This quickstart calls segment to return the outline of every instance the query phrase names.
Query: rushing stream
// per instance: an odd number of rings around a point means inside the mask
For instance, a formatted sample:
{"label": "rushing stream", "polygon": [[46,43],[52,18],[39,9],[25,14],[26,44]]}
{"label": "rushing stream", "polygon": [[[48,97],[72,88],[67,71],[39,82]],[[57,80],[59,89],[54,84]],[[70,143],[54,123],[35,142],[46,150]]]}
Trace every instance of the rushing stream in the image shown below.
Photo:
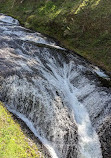
{"label": "rushing stream", "polygon": [[0,17],[0,81],[1,85],[0,90],[0,97],[7,107],[8,110],[21,118],[46,147],[53,158],[102,158],[102,153],[101,146],[98,134],[98,130],[105,120],[108,119],[111,113],[111,96],[110,89],[99,86],[99,81],[96,74],[100,74],[108,79],[108,76],[104,74],[101,70],[95,70],[93,66],[80,57],[75,54],[70,53],[65,49],[61,47],[55,42],[39,33],[33,32],[20,26],[18,21],[8,16],[1,14]]}

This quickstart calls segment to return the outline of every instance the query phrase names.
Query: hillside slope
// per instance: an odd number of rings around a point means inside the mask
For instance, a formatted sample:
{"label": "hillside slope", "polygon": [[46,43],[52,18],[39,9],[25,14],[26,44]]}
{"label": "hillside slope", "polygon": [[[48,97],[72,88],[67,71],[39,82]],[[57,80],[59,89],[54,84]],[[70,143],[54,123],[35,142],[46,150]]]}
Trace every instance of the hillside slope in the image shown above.
{"label": "hillside slope", "polygon": [[96,64],[111,73],[111,26],[110,28],[111,20],[111,0],[74,0],[76,1],[70,0],[34,0],[20,0],[22,1],[16,0],[0,0],[0,12],[8,14],[20,20],[21,23],[27,27],[46,34],[51,36],[57,39],[66,47],[72,50],[74,50],[81,55],[85,57],[90,61]]}

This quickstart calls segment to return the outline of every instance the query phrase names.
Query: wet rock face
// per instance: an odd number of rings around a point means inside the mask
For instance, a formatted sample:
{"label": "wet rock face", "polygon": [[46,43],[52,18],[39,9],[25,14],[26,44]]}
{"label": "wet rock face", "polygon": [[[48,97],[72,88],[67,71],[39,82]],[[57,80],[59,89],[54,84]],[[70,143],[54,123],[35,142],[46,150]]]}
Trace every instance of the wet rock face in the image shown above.
{"label": "wet rock face", "polygon": [[58,157],[63,158],[72,158],[73,156],[77,157],[78,144],[78,140],[77,127],[73,115],[70,114],[70,109],[64,105],[60,96],[56,89],[50,86],[42,71],[45,70],[49,71],[49,76],[51,72],[50,66],[48,65],[49,61],[53,60],[58,66],[63,65],[62,62],[67,59],[63,55],[59,55],[59,51],[61,54],[61,50],[57,49],[47,48],[41,46],[39,47],[34,43],[25,41],[25,43],[21,38],[20,34],[24,34],[24,38],[28,38],[28,35],[31,39],[35,37],[40,41],[41,39],[44,45],[45,41],[47,45],[53,43],[45,39],[45,37],[35,35],[27,32],[25,34],[23,28],[9,24],[5,25],[3,22],[0,28],[1,30],[0,35],[1,33],[0,40],[0,83],[1,87],[0,88],[0,97],[2,101],[12,109],[15,109],[16,111],[21,113],[33,123],[34,127],[38,133],[41,137],[47,139],[47,141],[54,149],[57,153]]}
{"label": "wet rock face", "polygon": [[[64,157],[72,158],[73,156],[77,157],[78,144],[78,140],[77,127],[74,120],[73,115],[71,117],[70,111],[62,104],[61,99],[59,96],[54,96],[54,94],[50,97],[48,99],[44,96],[43,100],[40,100],[39,92],[41,94],[40,88],[37,92],[33,90],[35,89],[37,85],[33,85],[33,84],[28,82],[27,79],[21,79],[17,76],[13,77],[8,77],[2,85],[2,100],[9,105],[13,109],[15,109],[26,116],[27,118],[33,122],[35,128],[40,135],[40,136],[45,137],[58,152],[59,157],[65,156]],[[14,92],[14,87],[16,87],[15,91]],[[47,87],[47,92],[49,92],[48,88]],[[48,94],[43,94],[46,95]]]}
{"label": "wet rock face", "polygon": [[103,153],[103,158],[110,158],[111,156],[111,116],[110,116],[106,118],[103,123],[99,128],[98,132],[100,139],[102,149]]}
{"label": "wet rock face", "polygon": [[[110,89],[108,89],[104,87],[96,87],[96,92],[94,89],[93,93],[90,94],[92,95],[86,96],[88,97],[84,99],[83,104],[87,107],[91,121],[98,134],[100,140],[102,151],[103,158],[110,158],[111,156],[111,116],[110,118],[111,114],[111,94]],[[88,105],[86,104],[89,103]],[[87,98],[87,102],[86,100]]]}
{"label": "wet rock face", "polygon": [[[64,158],[101,158],[101,151],[97,153],[95,151],[101,149],[96,131],[98,133],[102,148],[103,156],[109,158],[111,153],[110,149],[111,142],[110,137],[111,131],[110,126],[111,118],[109,117],[111,113],[111,92],[110,88],[101,87],[98,80],[95,72],[90,64],[76,55],[68,52],[58,46],[54,41],[47,38],[38,33],[34,33],[21,27],[16,23],[13,24],[4,22],[0,22],[0,98],[10,109],[15,110],[15,114],[18,114],[31,121],[30,127],[36,131],[39,135],[44,144],[49,150],[53,157]],[[54,152],[51,150],[54,149]]]}

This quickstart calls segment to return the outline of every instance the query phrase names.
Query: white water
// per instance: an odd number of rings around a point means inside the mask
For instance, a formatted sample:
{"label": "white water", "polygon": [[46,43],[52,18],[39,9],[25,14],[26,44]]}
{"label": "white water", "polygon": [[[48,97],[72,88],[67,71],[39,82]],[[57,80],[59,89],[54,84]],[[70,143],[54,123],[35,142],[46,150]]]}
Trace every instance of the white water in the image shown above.
{"label": "white water", "polygon": [[20,119],[24,121],[29,128],[34,134],[38,139],[39,137],[39,139],[42,143],[48,150],[50,154],[51,157],[54,158],[58,158],[58,157],[55,152],[53,148],[51,146],[50,142],[49,142],[44,138],[39,135],[37,131],[37,129],[35,129],[34,125],[33,127],[33,123],[22,114],[13,109],[12,109],[7,106],[7,109],[12,113],[19,117]]}
{"label": "white water", "polygon": [[69,106],[72,110],[74,114],[74,117],[76,121],[78,127],[79,141],[79,152],[78,158],[102,158],[101,150],[99,141],[98,137],[96,133],[91,125],[90,119],[87,111],[83,105],[79,102],[78,101],[76,95],[78,90],[72,86],[71,81],[77,74],[76,72],[73,72],[73,63],[68,64],[70,65],[64,64],[63,70],[62,68],[60,68],[56,67],[53,62],[53,59],[52,61],[50,60],[48,65],[52,71],[53,73],[53,75],[50,74],[43,70],[46,68],[42,69],[41,70],[44,75],[49,82],[51,84],[58,90],[61,92],[62,92],[63,98],[62,98],[67,106]]}
{"label": "white water", "polygon": [[95,71],[97,75],[103,78],[107,78],[105,79],[110,80],[109,76],[106,74],[104,73],[106,72],[104,72],[97,67],[95,65],[94,69],[94,73]]}
{"label": "white water", "polygon": [[[31,77],[31,81],[35,84],[33,85],[26,79],[20,79],[16,77],[9,77],[6,81],[6,85],[4,85],[4,89],[7,88],[6,92],[10,103],[8,107],[9,111],[10,111],[20,117],[29,127],[32,131],[41,141],[46,147],[50,153],[53,158],[63,158],[57,149],[56,142],[49,142],[45,135],[44,131],[40,131],[39,127],[35,128],[34,123],[36,124],[37,120],[34,122],[31,121],[31,118],[33,121],[35,112],[37,113],[37,108],[35,108],[35,103],[37,102],[36,98],[40,100],[48,112],[49,116],[46,118],[53,121],[53,109],[55,105],[54,101],[49,92],[49,89],[56,99],[57,98],[56,91],[59,93],[59,97],[57,106],[61,106],[62,102],[71,111],[70,115],[72,116],[72,114],[78,128],[79,142],[79,149],[78,158],[102,158],[100,143],[97,135],[91,124],[90,118],[86,109],[77,99],[77,95],[81,93],[73,84],[72,82],[78,75],[79,77],[79,73],[81,66],[78,66],[78,70],[76,70],[74,61],[67,64],[63,61],[61,66],[57,63],[56,58],[52,56],[48,50],[44,48],[42,57],[47,64],[45,66],[39,56],[33,56],[34,53],[32,49],[26,50],[24,43],[21,47],[28,55],[24,54],[21,50],[17,48],[16,52],[19,57],[16,62],[15,58],[14,60],[13,48],[8,48],[7,44],[7,47],[2,49],[1,54],[8,62],[12,60],[15,65],[16,70],[23,73],[23,70],[31,74],[35,73],[31,67],[39,71],[42,75],[41,79],[36,73],[36,77]],[[39,36],[35,33],[27,33],[22,30],[21,32],[21,26],[19,32],[19,25],[17,31],[13,31],[14,28],[10,26],[8,27],[4,26],[4,35],[7,37],[3,37],[4,39],[10,37],[13,38],[12,35],[16,35],[18,39],[23,39],[21,40],[27,41],[27,40],[45,44],[50,44],[54,45],[53,42],[47,41],[45,37],[44,38]],[[28,106],[32,106],[26,102],[26,105],[23,101],[25,97],[29,98],[31,93],[33,102],[31,111],[29,115],[30,119],[23,114],[24,110],[28,109]],[[10,23],[15,24],[11,18],[6,17],[2,15],[0,18],[1,21]],[[57,128],[58,127],[56,124],[56,128],[52,130],[55,135],[60,132],[61,139],[63,137],[65,132]],[[19,98],[22,94],[22,102],[19,108],[20,108],[18,113],[17,105],[12,104],[14,101],[19,104],[20,103]],[[61,121],[62,122],[60,125],[65,123],[60,115],[66,115],[66,113],[62,113],[59,115],[57,124]],[[62,140],[60,146],[64,146]],[[39,132],[42,132],[41,137]],[[37,52],[39,55],[39,50]],[[84,83],[84,78],[82,80]]]}
{"label": "white water", "polygon": [[0,21],[4,22],[15,25],[19,25],[19,24],[18,20],[15,19],[9,16],[5,16],[4,14],[0,14]]}
{"label": "white water", "polygon": [[[11,93],[9,93],[10,97],[12,92],[13,93],[12,98],[13,100],[13,97],[17,92],[22,91],[23,94],[22,99],[26,95],[25,91],[33,92],[33,95],[39,97],[40,101],[42,99],[43,104],[47,104],[46,105],[48,109],[50,104],[50,99],[48,95],[49,95],[44,88],[44,84],[49,84],[53,92],[56,90],[58,91],[65,105],[71,109],[74,116],[74,118],[77,124],[79,137],[79,149],[78,158],[102,158],[102,157],[99,140],[97,135],[92,126],[90,120],[88,113],[84,106],[78,101],[76,96],[78,93],[78,89],[74,87],[71,83],[72,79],[78,75],[78,72],[74,72],[73,69],[74,63],[66,64],[64,62],[63,68],[61,67],[56,67],[55,62],[54,64],[54,59],[47,58],[47,66],[49,66],[51,70],[51,72],[46,69],[40,60],[36,56],[36,63],[38,63],[38,67],[36,68],[40,70],[47,81],[42,80],[36,81],[38,80],[33,79],[34,85],[38,85],[40,90],[40,92],[39,93],[43,92],[43,95],[39,94],[38,95],[38,90],[33,88],[32,87],[32,91],[28,86],[27,80],[22,83],[21,82],[21,87],[17,87],[17,80],[15,77],[15,85],[12,84],[11,91]],[[33,124],[23,115],[16,111],[9,108],[9,110],[21,118],[29,127],[39,138],[49,151],[53,158],[60,157],[56,155],[56,149],[54,146],[50,147],[52,145],[43,137],[39,137],[41,136],[37,135],[37,130],[35,130]],[[33,109],[30,115],[33,119],[34,111],[37,109],[31,108]],[[33,102],[35,103],[34,99]],[[48,58],[48,53],[47,56]],[[27,71],[27,66],[26,69]]]}
{"label": "white water", "polygon": [[[9,16],[6,16],[2,14],[0,16],[0,22],[3,22],[8,23],[13,25],[7,26],[2,26],[3,32],[3,34],[8,35],[15,35],[20,39],[24,41],[30,41],[34,42],[38,44],[45,44],[43,45],[51,46],[53,48],[64,50],[66,49],[64,48],[63,48],[57,45],[56,42],[55,42],[52,40],[48,40],[48,38],[44,36],[40,33],[30,33],[27,31],[29,30],[22,27],[20,25],[19,28],[20,29],[16,30],[18,28],[17,24],[18,26],[19,24],[18,20],[15,19]],[[15,27],[15,30],[12,31],[12,29],[14,29]],[[23,29],[22,31],[20,30]]]}

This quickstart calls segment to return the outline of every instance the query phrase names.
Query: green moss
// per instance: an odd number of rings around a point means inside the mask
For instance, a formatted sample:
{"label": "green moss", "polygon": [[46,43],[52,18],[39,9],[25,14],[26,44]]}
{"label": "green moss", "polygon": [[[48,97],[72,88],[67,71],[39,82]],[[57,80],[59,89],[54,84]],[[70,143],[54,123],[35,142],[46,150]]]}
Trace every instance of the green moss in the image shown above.
{"label": "green moss", "polygon": [[23,133],[21,129],[19,124],[13,120],[12,116],[7,111],[1,102],[0,103],[0,158],[39,158],[43,156],[40,156],[40,152],[39,152],[37,147],[35,146],[37,145],[33,143],[33,140],[30,144],[28,140],[28,139]]}

